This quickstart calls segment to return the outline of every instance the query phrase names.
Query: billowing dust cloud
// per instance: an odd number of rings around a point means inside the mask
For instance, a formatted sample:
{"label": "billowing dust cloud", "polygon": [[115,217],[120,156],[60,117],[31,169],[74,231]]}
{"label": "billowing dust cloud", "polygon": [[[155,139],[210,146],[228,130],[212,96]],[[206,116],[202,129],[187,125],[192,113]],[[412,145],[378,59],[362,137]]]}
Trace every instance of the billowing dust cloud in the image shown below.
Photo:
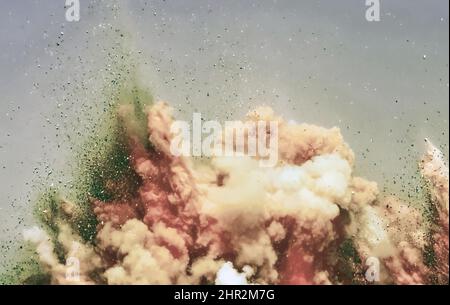
{"label": "billowing dust cloud", "polygon": [[[139,189],[119,201],[105,202],[92,198],[92,209],[99,221],[95,243],[84,243],[65,221],[58,222],[58,237],[52,238],[37,227],[24,232],[25,239],[35,243],[42,264],[55,284],[272,284],[371,284],[367,262],[374,259],[380,264],[372,275],[378,283],[415,284],[448,283],[449,276],[448,257],[448,170],[439,151],[429,142],[424,158],[419,163],[423,177],[428,181],[431,200],[429,206],[436,212],[430,221],[421,209],[409,203],[381,195],[376,183],[353,175],[355,159],[353,152],[345,142],[338,128],[326,129],[318,126],[288,122],[276,116],[270,108],[260,108],[248,114],[246,120],[278,121],[279,161],[275,167],[259,167],[257,158],[243,157],[214,157],[207,161],[173,156],[170,152],[172,114],[169,106],[161,102],[148,108],[147,113],[149,147],[145,146],[135,131],[135,122],[128,118],[129,107],[123,105],[119,110],[122,123],[125,127],[131,167],[139,177]],[[68,220],[77,213],[76,204],[62,200],[60,208]],[[64,256],[55,254],[54,242],[62,246]],[[75,258],[77,269],[68,269],[67,264]]]}

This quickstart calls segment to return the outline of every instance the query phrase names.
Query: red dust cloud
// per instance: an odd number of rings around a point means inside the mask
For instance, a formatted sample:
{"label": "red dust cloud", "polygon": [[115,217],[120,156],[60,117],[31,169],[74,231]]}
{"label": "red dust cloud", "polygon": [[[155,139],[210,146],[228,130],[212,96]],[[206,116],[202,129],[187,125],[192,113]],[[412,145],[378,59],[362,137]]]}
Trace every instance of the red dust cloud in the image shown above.
{"label": "red dust cloud", "polygon": [[[379,264],[376,284],[411,284],[448,283],[449,276],[448,197],[448,170],[439,151],[428,141],[425,156],[419,163],[421,173],[428,184],[431,200],[427,205],[436,212],[431,220],[417,205],[382,195],[376,183],[354,175],[355,156],[337,128],[326,129],[318,126],[288,122],[274,114],[270,108],[261,107],[249,113],[246,120],[278,121],[278,162],[274,167],[260,168],[257,157],[216,157],[201,161],[187,157],[175,157],[170,152],[172,114],[169,105],[161,102],[147,108],[147,132],[151,147],[144,146],[127,117],[130,108],[124,105],[118,110],[124,124],[130,164],[140,181],[137,191],[121,200],[105,202],[92,197],[92,209],[98,221],[95,243],[86,243],[63,221],[58,222],[58,235],[53,239],[43,230],[36,227],[24,232],[25,239],[34,243],[42,265],[50,275],[52,284],[333,284],[373,283],[366,276],[368,258],[375,258]],[[76,213],[76,204],[66,201],[59,207],[69,219]],[[67,264],[75,258],[77,268],[75,277],[67,273]],[[55,241],[63,247],[64,259],[55,254]]]}

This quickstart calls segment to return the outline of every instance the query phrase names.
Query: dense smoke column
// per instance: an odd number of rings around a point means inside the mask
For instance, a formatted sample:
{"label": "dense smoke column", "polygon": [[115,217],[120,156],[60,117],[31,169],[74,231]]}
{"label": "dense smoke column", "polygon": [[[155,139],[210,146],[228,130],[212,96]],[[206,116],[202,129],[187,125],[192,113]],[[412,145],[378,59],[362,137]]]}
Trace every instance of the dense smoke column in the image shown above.
{"label": "dense smoke column", "polygon": [[[381,283],[413,284],[428,284],[433,273],[437,272],[437,283],[448,282],[448,173],[440,153],[431,145],[421,164],[423,176],[429,181],[433,205],[437,211],[434,225],[429,230],[422,227],[427,221],[416,208],[395,198],[385,198],[380,195],[376,183],[353,176],[354,156],[337,128],[327,129],[312,125],[290,123],[277,116],[268,108],[260,108],[250,113],[246,120],[278,121],[280,162],[274,168],[260,168],[257,158],[215,158],[200,165],[190,158],[173,156],[170,151],[172,115],[167,103],[157,103],[146,109],[144,121],[137,118],[136,109],[129,105],[119,106],[118,113],[122,139],[131,173],[122,179],[105,181],[104,187],[121,194],[117,196],[93,196],[91,203],[98,222],[94,244],[85,244],[67,223],[78,215],[76,205],[66,200],[60,200],[54,225],[59,231],[54,239],[38,228],[27,231],[24,237],[36,244],[42,264],[51,275],[53,283],[163,284],[238,283],[281,284],[339,284],[368,283],[364,277],[364,262],[371,257],[378,258],[383,266]],[[80,259],[80,278],[68,278],[65,264],[73,257]],[[432,264],[425,264],[424,247],[431,246]],[[427,233],[435,243],[424,240]]]}

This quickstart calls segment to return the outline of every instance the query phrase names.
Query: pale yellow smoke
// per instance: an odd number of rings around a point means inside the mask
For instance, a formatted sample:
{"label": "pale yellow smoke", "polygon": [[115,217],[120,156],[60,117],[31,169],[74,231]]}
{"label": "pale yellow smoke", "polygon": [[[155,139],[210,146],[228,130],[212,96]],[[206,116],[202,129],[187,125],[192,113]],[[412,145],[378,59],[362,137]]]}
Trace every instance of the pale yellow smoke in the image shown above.
{"label": "pale yellow smoke", "polygon": [[[420,165],[423,176],[428,180],[430,190],[438,215],[437,223],[430,227],[419,208],[393,197],[382,198],[371,205],[359,210],[353,210],[353,221],[349,228],[349,233],[357,236],[357,241],[360,253],[363,258],[374,257],[381,259],[386,267],[385,273],[381,274],[383,281],[392,281],[398,284],[428,284],[436,271],[440,273],[440,278],[434,281],[441,283],[448,282],[448,204],[448,190],[449,186],[448,173],[448,168],[445,164],[442,153],[427,140],[427,150]],[[424,249],[428,246],[434,247],[434,255],[436,255],[436,266],[433,270],[425,264]],[[428,239],[431,234],[433,239]]]}
{"label": "pale yellow smoke", "polygon": [[[376,183],[353,175],[354,154],[345,142],[338,128],[327,129],[312,125],[287,122],[276,116],[270,108],[262,107],[248,114],[247,120],[278,121],[279,161],[274,167],[261,167],[256,157],[215,157],[209,162],[200,162],[171,156],[169,146],[173,136],[170,132],[171,112],[166,103],[159,103],[148,110],[148,127],[149,137],[159,155],[155,162],[130,134],[131,155],[136,173],[145,181],[139,193],[145,216],[140,219],[127,203],[96,205],[95,211],[103,223],[98,232],[95,250],[79,243],[78,256],[82,265],[80,274],[83,282],[90,283],[89,272],[95,269],[108,284],[144,284],[253,283],[257,284],[288,283],[331,284],[334,278],[325,262],[328,247],[334,242],[347,238],[354,240],[361,258],[377,257],[382,263],[382,282],[423,283],[429,270],[423,264],[422,249],[426,244],[426,229],[421,213],[410,205],[395,198],[381,198]],[[448,168],[446,181],[441,169],[445,167],[435,152],[424,160],[423,173],[432,185],[433,194],[440,206],[448,227]],[[26,233],[26,238],[36,243],[42,261],[52,275],[54,283],[64,283],[64,266],[55,257],[52,243],[42,231],[35,229]],[[74,237],[64,227],[58,239],[67,250]],[[344,212],[349,214],[350,221],[346,223],[342,221]],[[114,258],[108,260],[104,253],[112,253]],[[178,216],[170,214],[173,209],[179,209]],[[161,180],[162,186],[156,185],[156,176]],[[197,233],[189,233],[194,224]],[[161,206],[166,197],[168,206]],[[126,208],[128,214],[119,214]]]}
{"label": "pale yellow smoke", "polygon": [[36,245],[36,251],[44,268],[52,275],[52,284],[72,284],[76,285],[85,284],[94,284],[95,282],[89,278],[89,273],[94,270],[101,267],[102,263],[100,257],[96,255],[93,248],[81,242],[79,238],[73,234],[68,225],[64,224],[60,224],[57,239],[65,252],[66,264],[60,262],[55,253],[55,248],[51,238],[46,232],[39,228],[35,227],[28,229],[23,232],[24,239]]}

